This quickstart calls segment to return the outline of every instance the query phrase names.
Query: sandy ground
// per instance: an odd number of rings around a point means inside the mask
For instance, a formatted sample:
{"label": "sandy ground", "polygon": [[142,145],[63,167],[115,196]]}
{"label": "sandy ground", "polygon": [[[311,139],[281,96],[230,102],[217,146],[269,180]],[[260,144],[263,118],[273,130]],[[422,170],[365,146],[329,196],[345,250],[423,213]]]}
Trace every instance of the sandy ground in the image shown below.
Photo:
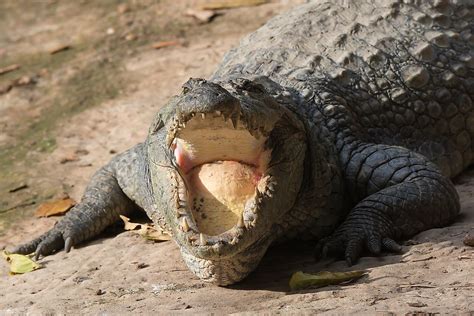
{"label": "sandy ground", "polygon": [[[153,115],[179,88],[189,77],[208,77],[227,50],[237,44],[240,37],[255,29],[272,16],[302,1],[277,1],[257,7],[223,10],[212,22],[203,24],[184,16],[185,9],[194,7],[200,1],[129,2],[125,11],[118,1],[111,0],[98,7],[89,7],[82,1],[68,3],[51,1],[44,5],[23,10],[20,2],[4,2],[0,10],[0,29],[9,31],[0,34],[0,68],[19,62],[21,69],[0,77],[0,248],[27,240],[52,227],[57,218],[37,219],[31,215],[39,203],[65,193],[78,200],[91,174],[114,155],[144,139]],[[414,312],[469,315],[474,313],[474,249],[461,244],[463,236],[474,229],[474,168],[456,180],[462,203],[462,214],[453,226],[425,231],[406,243],[403,254],[364,258],[352,269],[367,269],[370,273],[355,283],[290,293],[287,284],[292,273],[299,270],[314,272],[322,270],[343,271],[348,269],[342,261],[314,262],[311,245],[283,245],[270,250],[257,270],[241,283],[227,289],[200,282],[186,269],[174,242],[153,243],[127,232],[98,239],[66,254],[62,252],[40,260],[44,268],[24,275],[8,276],[6,264],[0,264],[0,314],[82,314],[255,313],[278,313],[381,314]],[[180,44],[157,50],[150,48],[150,43],[174,39]],[[1,89],[25,76],[33,81],[23,85],[15,85],[6,92]],[[48,51],[65,43],[72,46],[69,50],[51,56]],[[8,192],[23,185],[27,188],[13,192]]]}

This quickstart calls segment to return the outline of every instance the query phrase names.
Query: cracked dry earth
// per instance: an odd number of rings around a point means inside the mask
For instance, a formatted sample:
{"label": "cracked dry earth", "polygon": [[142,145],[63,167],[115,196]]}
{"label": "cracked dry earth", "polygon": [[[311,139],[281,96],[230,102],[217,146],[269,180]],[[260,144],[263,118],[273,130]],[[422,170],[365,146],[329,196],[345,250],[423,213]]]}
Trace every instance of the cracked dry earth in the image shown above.
{"label": "cracked dry earth", "polygon": [[[208,77],[227,50],[236,44],[241,36],[255,29],[272,16],[302,1],[276,1],[257,7],[226,10],[209,24],[199,24],[181,13],[198,1],[179,2],[167,1],[144,3],[130,2],[126,13],[117,12],[118,1],[103,1],[99,7],[53,1],[38,8],[23,11],[16,5],[7,6],[8,18],[0,12],[0,29],[9,31],[0,35],[0,68],[6,66],[3,61],[23,63],[19,73],[0,77],[0,85],[20,75],[30,76],[36,83],[13,88],[7,93],[0,94],[0,149],[17,160],[13,161],[1,154],[0,207],[0,248],[30,239],[54,225],[55,218],[37,219],[31,215],[38,204],[65,191],[78,201],[90,175],[112,157],[113,153],[124,150],[144,139],[153,114],[190,77]],[[403,314],[411,312],[472,315],[474,311],[474,248],[462,245],[464,234],[474,229],[474,167],[455,181],[461,198],[462,214],[452,226],[423,232],[406,243],[403,254],[363,258],[351,269],[367,269],[370,273],[355,283],[290,293],[287,284],[292,273],[299,270],[307,272],[349,270],[343,261],[314,262],[311,245],[280,245],[270,250],[257,270],[241,283],[226,289],[199,281],[184,265],[177,247],[173,242],[151,243],[129,232],[123,232],[90,242],[68,254],[61,252],[40,260],[44,268],[24,275],[8,276],[6,264],[0,264],[0,314],[70,314],[267,313],[391,314]],[[52,56],[44,57],[44,53],[66,41],[71,47],[56,65]],[[150,49],[150,43],[163,40],[177,40],[182,44],[158,50]],[[132,43],[121,44],[129,33],[138,36]],[[13,193],[7,191],[24,183],[28,187]],[[30,56],[38,56],[38,62],[27,62]],[[82,108],[76,109],[75,103],[85,104]],[[94,69],[106,75],[99,76]]]}

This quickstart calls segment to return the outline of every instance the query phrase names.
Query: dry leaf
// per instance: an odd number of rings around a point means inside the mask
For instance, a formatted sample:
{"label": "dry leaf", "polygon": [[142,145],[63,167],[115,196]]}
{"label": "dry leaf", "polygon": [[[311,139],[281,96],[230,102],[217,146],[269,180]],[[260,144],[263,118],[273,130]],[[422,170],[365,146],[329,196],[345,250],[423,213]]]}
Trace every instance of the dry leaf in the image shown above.
{"label": "dry leaf", "polygon": [[299,271],[293,274],[289,282],[289,284],[291,291],[299,290],[304,289],[310,287],[323,287],[323,286],[339,284],[345,282],[354,280],[359,278],[367,273],[367,271],[357,270],[358,271],[340,272],[334,272],[322,271],[315,274],[309,274]]}
{"label": "dry leaf", "polygon": [[20,68],[20,65],[16,64],[12,64],[12,65],[7,66],[3,68],[0,68],[0,75],[2,75],[16,70]]}
{"label": "dry leaf", "polygon": [[148,240],[150,240],[158,242],[163,241],[167,241],[171,240],[172,236],[159,229],[158,231],[156,228],[148,226],[144,229],[140,230],[140,235],[144,238]]}
{"label": "dry leaf", "polygon": [[10,83],[5,83],[7,84],[0,85],[0,95],[3,94],[8,93],[13,87],[14,86]]}
{"label": "dry leaf", "polygon": [[171,235],[170,235],[159,228],[154,227],[154,225],[145,223],[143,224],[130,222],[130,219],[124,216],[120,215],[120,217],[124,223],[124,229],[128,231],[134,231],[144,238],[148,240],[156,241],[158,242],[171,240]]}
{"label": "dry leaf", "polygon": [[119,14],[123,14],[128,12],[130,11],[130,7],[126,4],[124,3],[117,5],[117,11]]}
{"label": "dry leaf", "polygon": [[225,9],[241,7],[246,6],[254,6],[263,4],[268,2],[268,0],[213,0],[215,1],[210,1],[210,2],[201,6],[200,8],[204,10],[212,10]]}
{"label": "dry leaf", "polygon": [[211,21],[217,14],[215,11],[211,10],[210,10],[189,9],[185,12],[185,15],[193,17],[204,23],[207,23]]}
{"label": "dry leaf", "polygon": [[35,83],[35,79],[29,76],[23,76],[13,81],[13,86],[23,86]]}
{"label": "dry leaf", "polygon": [[26,183],[22,183],[18,185],[8,191],[9,193],[13,193],[24,189],[28,188],[28,185]]}
{"label": "dry leaf", "polygon": [[158,42],[153,44],[152,47],[155,49],[159,49],[171,46],[175,46],[179,44],[179,42],[175,41],[161,41],[163,42]]}
{"label": "dry leaf", "polygon": [[70,45],[61,45],[57,46],[50,50],[49,52],[51,55],[67,50],[71,48]]}
{"label": "dry leaf", "polygon": [[18,254],[11,254],[6,251],[2,251],[2,255],[6,261],[10,264],[10,274],[21,274],[33,271],[42,267],[40,265],[27,256]]}
{"label": "dry leaf", "polygon": [[71,162],[75,162],[79,160],[79,157],[76,155],[74,154],[70,154],[66,156],[62,158],[61,158],[60,162],[61,164],[65,164]]}
{"label": "dry leaf", "polygon": [[77,203],[72,199],[68,197],[65,198],[60,200],[56,200],[51,202],[48,202],[41,204],[35,212],[35,216],[38,217],[47,217],[55,215],[62,215],[64,214],[72,208]]}
{"label": "dry leaf", "polygon": [[426,307],[427,305],[427,304],[420,302],[407,302],[407,305],[411,307],[418,307],[416,308]]}
{"label": "dry leaf", "polygon": [[133,230],[140,229],[142,225],[142,224],[130,222],[130,220],[129,218],[122,215],[120,215],[120,217],[124,223],[124,229],[128,231]]}

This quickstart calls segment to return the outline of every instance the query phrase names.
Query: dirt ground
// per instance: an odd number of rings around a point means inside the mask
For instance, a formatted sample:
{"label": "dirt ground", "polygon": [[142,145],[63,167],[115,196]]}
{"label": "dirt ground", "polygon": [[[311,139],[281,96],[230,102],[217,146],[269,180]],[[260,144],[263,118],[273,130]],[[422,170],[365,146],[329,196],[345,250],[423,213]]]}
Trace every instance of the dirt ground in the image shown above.
{"label": "dirt ground", "polygon": [[[19,69],[0,75],[0,249],[32,238],[53,226],[57,218],[35,218],[32,213],[42,202],[67,194],[78,201],[90,176],[114,155],[143,140],[154,114],[179,88],[189,77],[208,77],[228,49],[236,45],[242,36],[256,29],[272,16],[302,2],[298,0],[275,1],[259,6],[220,10],[215,18],[206,24],[186,15],[186,11],[209,1],[116,1],[24,1],[0,1],[0,69],[17,64]],[[322,270],[343,271],[348,269],[342,261],[314,262],[311,245],[283,245],[270,250],[257,270],[242,282],[232,287],[222,288],[201,282],[187,270],[174,242],[154,243],[128,232],[108,236],[91,242],[66,254],[62,252],[40,260],[45,268],[23,275],[9,276],[7,264],[0,264],[0,315],[35,314],[81,314],[256,313],[276,313],[383,314],[412,312],[474,315],[474,249],[463,245],[463,236],[474,229],[474,168],[455,180],[462,203],[462,216],[450,227],[426,231],[405,243],[404,254],[362,258],[353,269],[367,269],[370,273],[355,283],[290,293],[288,287],[289,276],[296,271],[314,272]],[[176,44],[156,50],[151,45],[171,40]]]}

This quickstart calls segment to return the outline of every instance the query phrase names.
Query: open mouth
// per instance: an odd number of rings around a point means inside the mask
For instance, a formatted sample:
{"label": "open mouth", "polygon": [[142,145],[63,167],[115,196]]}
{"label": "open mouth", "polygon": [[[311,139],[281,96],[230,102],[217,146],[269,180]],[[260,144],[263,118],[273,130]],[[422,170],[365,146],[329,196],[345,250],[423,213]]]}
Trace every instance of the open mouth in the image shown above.
{"label": "open mouth", "polygon": [[229,120],[218,111],[211,113],[194,113],[186,122],[181,124],[172,142],[171,147],[176,167],[184,183],[186,193],[181,195],[179,199],[185,199],[186,208],[180,223],[183,230],[191,230],[198,235],[199,245],[205,245],[212,241],[221,241],[226,236],[236,243],[242,230],[255,224],[256,216],[257,195],[265,190],[269,177],[266,173],[271,157],[271,150],[268,145],[268,138],[257,131],[251,134],[244,124],[237,119]]}

